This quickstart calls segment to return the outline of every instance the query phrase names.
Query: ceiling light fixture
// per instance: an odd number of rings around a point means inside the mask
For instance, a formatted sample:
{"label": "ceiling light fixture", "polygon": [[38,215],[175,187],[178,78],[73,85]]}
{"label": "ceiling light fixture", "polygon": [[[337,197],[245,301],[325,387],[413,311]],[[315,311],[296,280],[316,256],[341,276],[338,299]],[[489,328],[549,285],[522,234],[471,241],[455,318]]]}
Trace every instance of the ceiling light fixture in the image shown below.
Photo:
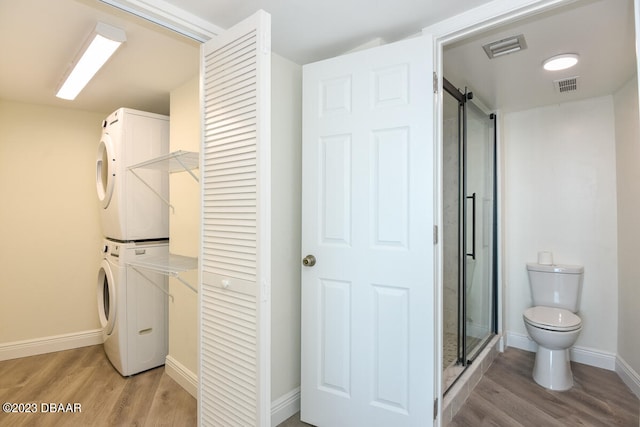
{"label": "ceiling light fixture", "polygon": [[56,97],[68,100],[73,100],[119,47],[122,43],[126,41],[126,35],[124,30],[99,22],[72,63],[71,68],[67,73],[63,79],[63,83],[59,88]]}
{"label": "ceiling light fixture", "polygon": [[543,68],[548,71],[555,71],[567,69],[572,67],[576,65],[578,61],[578,54],[562,54],[551,57],[543,62]]}

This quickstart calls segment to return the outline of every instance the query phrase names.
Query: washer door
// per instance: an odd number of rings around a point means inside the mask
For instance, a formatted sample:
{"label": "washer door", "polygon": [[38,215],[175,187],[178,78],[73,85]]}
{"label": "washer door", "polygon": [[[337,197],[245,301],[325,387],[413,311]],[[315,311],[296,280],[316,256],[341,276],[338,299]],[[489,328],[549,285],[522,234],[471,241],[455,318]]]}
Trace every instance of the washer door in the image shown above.
{"label": "washer door", "polygon": [[98,311],[100,322],[104,332],[109,336],[112,332],[115,324],[116,308],[116,285],[111,268],[107,260],[103,259],[100,266],[97,283],[97,289]]}
{"label": "washer door", "polygon": [[102,138],[99,145],[96,161],[96,182],[97,194],[103,208],[107,208],[111,200],[113,193],[116,176],[116,161],[115,154],[111,137],[107,134],[103,134]]}

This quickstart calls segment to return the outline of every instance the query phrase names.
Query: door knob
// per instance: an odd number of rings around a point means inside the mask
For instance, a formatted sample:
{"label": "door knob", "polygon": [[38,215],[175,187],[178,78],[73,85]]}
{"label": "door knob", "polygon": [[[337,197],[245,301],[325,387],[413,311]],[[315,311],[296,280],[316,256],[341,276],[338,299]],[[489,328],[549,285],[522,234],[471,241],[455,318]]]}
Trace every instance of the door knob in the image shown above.
{"label": "door knob", "polygon": [[307,267],[311,267],[315,265],[316,264],[316,260],[315,256],[311,255],[308,255],[304,257],[302,261],[303,266]]}

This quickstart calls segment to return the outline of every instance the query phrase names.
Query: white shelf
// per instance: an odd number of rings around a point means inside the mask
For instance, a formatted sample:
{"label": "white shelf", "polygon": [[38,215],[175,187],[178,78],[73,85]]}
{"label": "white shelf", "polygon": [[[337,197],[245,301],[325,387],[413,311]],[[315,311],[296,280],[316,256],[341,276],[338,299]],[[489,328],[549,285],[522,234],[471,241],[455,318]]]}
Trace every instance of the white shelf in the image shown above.
{"label": "white shelf", "polygon": [[[151,169],[165,171],[170,173],[186,171],[190,172],[191,170],[199,168],[199,154],[195,152],[184,151],[180,150],[139,163],[128,167],[128,169]],[[198,179],[192,174],[196,180]]]}
{"label": "white shelf", "polygon": [[[199,180],[192,170],[199,168],[199,156],[198,152],[177,151],[161,156],[127,167],[127,169],[168,205],[173,210],[173,206],[164,198],[135,171],[137,169],[146,169],[157,170],[170,173],[186,171],[198,182]],[[192,290],[197,293],[197,289],[180,277],[180,273],[198,268],[198,259],[179,255],[169,254],[167,256],[145,257],[140,258],[128,263],[133,269],[140,268],[170,276],[175,278]]]}
{"label": "white shelf", "polygon": [[132,267],[136,268],[141,268],[159,273],[176,278],[178,280],[192,290],[197,293],[197,289],[180,277],[180,273],[197,269],[198,265],[198,259],[193,257],[171,254],[163,256],[157,256],[141,257],[127,263]]}
{"label": "white shelf", "polygon": [[136,164],[126,168],[150,190],[162,200],[174,211],[174,208],[169,201],[166,199],[142,177],[136,171],[136,169],[146,169],[157,170],[170,173],[187,171],[195,181],[199,183],[199,178],[193,172],[193,170],[199,168],[199,154],[196,152],[189,152],[180,150],[142,162]]}
{"label": "white shelf", "polygon": [[185,271],[197,269],[198,263],[198,259],[193,257],[188,257],[180,255],[168,254],[168,256],[158,256],[140,257],[133,261],[129,262],[130,265],[141,267],[161,273],[173,276]]}

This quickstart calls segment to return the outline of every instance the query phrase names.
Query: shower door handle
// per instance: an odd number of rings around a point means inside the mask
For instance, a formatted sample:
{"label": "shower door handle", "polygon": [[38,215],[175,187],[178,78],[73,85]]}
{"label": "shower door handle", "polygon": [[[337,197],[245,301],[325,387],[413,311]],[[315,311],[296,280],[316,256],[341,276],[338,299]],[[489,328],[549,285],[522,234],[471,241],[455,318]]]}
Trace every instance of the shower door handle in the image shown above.
{"label": "shower door handle", "polygon": [[475,192],[470,196],[466,196],[467,199],[471,199],[472,201],[472,244],[471,253],[465,254],[472,257],[475,261],[476,257],[476,219],[476,194]]}

